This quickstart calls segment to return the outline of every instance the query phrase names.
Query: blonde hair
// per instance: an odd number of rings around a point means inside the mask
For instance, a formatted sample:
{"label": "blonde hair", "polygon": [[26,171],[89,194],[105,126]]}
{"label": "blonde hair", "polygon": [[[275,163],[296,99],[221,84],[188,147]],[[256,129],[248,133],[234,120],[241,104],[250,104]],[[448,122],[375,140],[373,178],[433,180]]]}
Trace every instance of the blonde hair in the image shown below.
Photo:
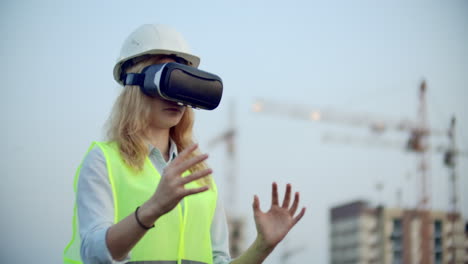
{"label": "blonde hair", "polygon": [[[107,124],[108,128],[107,133],[109,140],[118,143],[121,156],[128,165],[138,171],[142,170],[145,161],[149,153],[146,137],[146,133],[149,127],[152,112],[151,107],[151,98],[142,93],[139,86],[131,85],[126,85],[114,104],[112,112]],[[194,113],[193,109],[187,107],[179,123],[170,129],[170,137],[175,143],[179,152],[182,151],[190,145],[194,143],[193,136]],[[125,73],[140,73],[146,66],[158,63],[162,56],[150,56],[141,61],[124,69]],[[206,162],[202,162],[197,164],[188,170],[193,173],[207,168]],[[211,184],[211,175],[200,180],[199,183],[203,185],[207,185]],[[198,149],[191,153],[188,159],[201,153]]]}

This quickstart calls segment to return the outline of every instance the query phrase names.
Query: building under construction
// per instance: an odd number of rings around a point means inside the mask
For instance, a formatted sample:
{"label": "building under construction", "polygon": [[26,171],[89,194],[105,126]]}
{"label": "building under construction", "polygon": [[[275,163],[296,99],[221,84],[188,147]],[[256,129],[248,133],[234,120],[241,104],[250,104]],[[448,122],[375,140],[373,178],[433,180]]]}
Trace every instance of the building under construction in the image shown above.
{"label": "building under construction", "polygon": [[459,213],[414,209],[386,208],[381,206],[371,207],[364,201],[356,201],[331,208],[330,213],[330,264],[373,263],[385,264],[390,263],[406,263],[429,264],[450,263],[457,264],[468,263],[468,223],[464,221]]}

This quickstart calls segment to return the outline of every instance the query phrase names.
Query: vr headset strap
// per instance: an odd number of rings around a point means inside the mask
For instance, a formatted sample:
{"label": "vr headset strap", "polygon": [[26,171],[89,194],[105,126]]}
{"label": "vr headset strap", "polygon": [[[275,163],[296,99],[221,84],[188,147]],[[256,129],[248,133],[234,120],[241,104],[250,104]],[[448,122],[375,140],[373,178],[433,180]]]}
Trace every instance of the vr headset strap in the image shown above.
{"label": "vr headset strap", "polygon": [[123,80],[124,85],[137,85],[142,87],[144,83],[145,74],[131,73],[129,73],[125,75],[124,82]]}

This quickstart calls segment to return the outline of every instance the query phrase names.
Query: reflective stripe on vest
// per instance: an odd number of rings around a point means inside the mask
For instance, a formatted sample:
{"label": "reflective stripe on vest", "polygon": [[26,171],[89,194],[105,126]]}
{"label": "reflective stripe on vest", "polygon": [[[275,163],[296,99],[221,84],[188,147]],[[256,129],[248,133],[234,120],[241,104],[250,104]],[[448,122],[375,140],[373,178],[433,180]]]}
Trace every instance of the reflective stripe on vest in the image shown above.
{"label": "reflective stripe on vest", "polygon": [[[159,218],[155,224],[155,228],[149,230],[130,252],[130,263],[185,264],[213,264],[210,229],[216,205],[217,195],[217,189],[213,180],[209,191],[185,197],[183,201],[184,206],[178,205],[171,211]],[[161,177],[148,158],[146,158],[142,171],[136,171],[125,164],[121,157],[116,143],[93,142],[90,149],[95,146],[99,147],[104,155],[108,174],[113,196],[114,208],[114,223],[118,222],[129,215],[133,214],[136,208],[148,200],[154,193],[159,183]],[[76,205],[73,221],[73,231],[72,240],[64,250],[64,263],[82,264],[79,251],[81,242],[79,235]],[[184,187],[189,188],[196,188],[201,186],[196,182],[191,182]],[[76,191],[81,164],[76,173],[74,186]],[[171,259],[175,261],[166,261]]]}

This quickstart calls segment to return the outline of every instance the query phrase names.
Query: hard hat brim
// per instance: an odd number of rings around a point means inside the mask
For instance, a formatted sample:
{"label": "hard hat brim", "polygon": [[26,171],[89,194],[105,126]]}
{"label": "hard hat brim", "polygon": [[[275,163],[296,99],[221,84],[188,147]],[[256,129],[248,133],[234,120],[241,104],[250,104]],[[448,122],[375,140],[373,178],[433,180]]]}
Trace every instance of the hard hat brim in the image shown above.
{"label": "hard hat brim", "polygon": [[198,68],[198,67],[200,63],[200,58],[196,56],[186,53],[178,51],[170,50],[158,49],[154,49],[152,50],[148,50],[144,52],[136,54],[133,56],[124,58],[118,61],[115,65],[113,71],[114,78],[119,84],[123,85],[123,81],[121,79],[122,69],[122,65],[128,61],[132,60],[139,57],[147,55],[174,55],[178,57],[182,58],[190,62],[192,67]]}

